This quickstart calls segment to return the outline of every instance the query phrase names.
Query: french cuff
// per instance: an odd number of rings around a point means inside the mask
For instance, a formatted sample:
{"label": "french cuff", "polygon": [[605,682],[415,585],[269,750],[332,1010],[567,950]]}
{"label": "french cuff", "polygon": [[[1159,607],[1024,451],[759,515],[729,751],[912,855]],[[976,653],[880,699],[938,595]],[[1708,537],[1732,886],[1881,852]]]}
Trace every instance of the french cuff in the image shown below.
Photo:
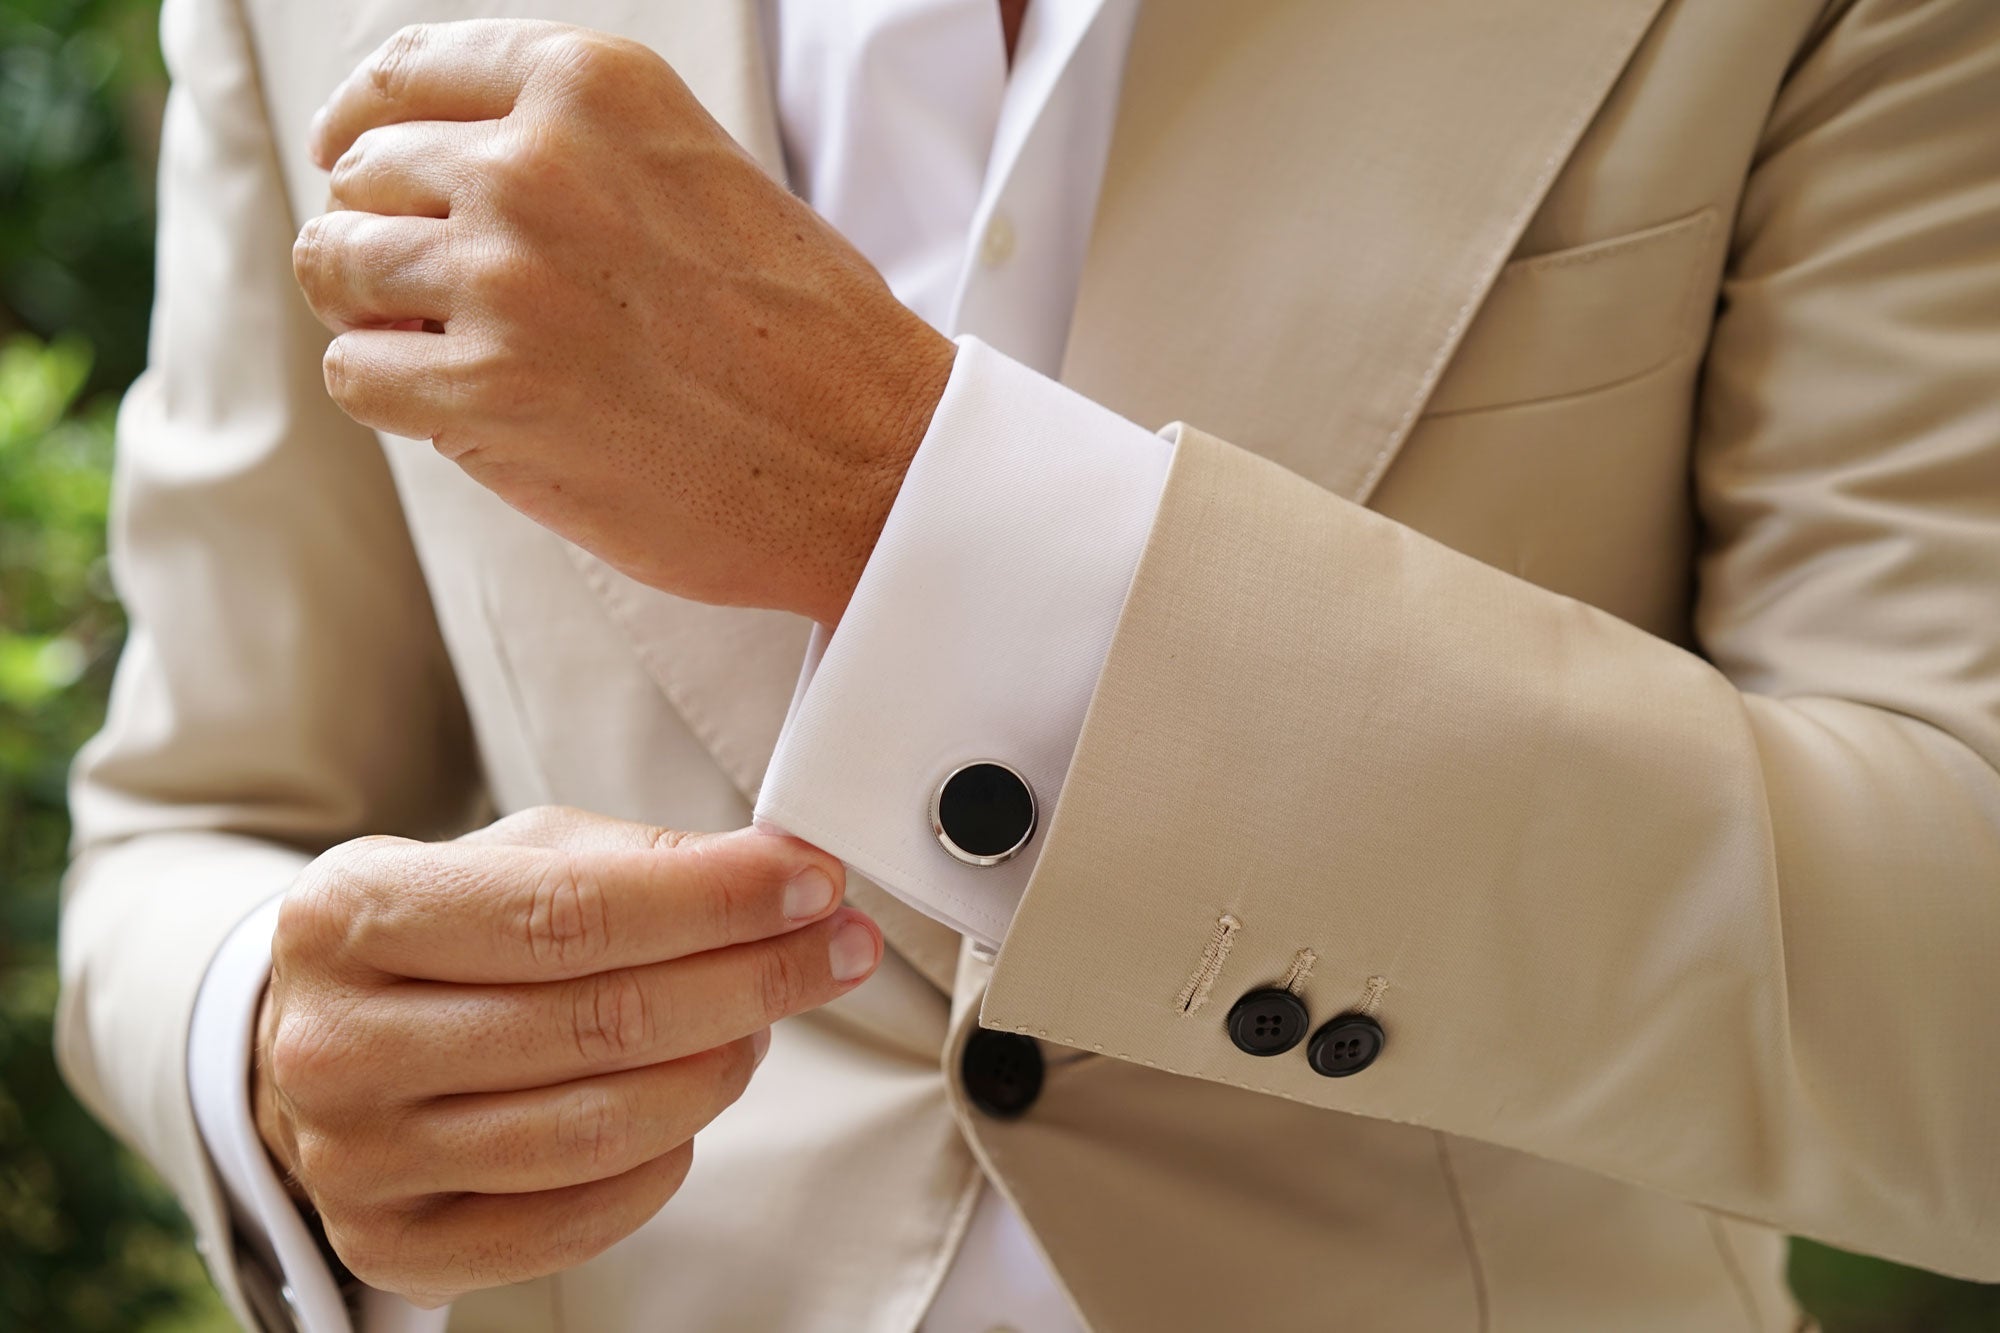
{"label": "french cuff", "polygon": [[188,1061],[191,1100],[203,1144],[224,1187],[237,1232],[240,1276],[245,1286],[261,1288],[245,1295],[264,1323],[308,1333],[442,1333],[449,1308],[426,1312],[388,1293],[360,1286],[353,1309],[310,1224],[289,1195],[257,1133],[248,1090],[257,1010],[271,967],[271,945],[284,895],[266,901],[233,929],[213,958],[197,996],[191,1024]]}
{"label": "french cuff", "polygon": [[[963,337],[940,402],[837,631],[817,627],[755,811],[757,822],[821,846],[917,910],[993,948],[1003,939],[1036,862],[1043,823],[1054,808],[1164,487],[1173,445],[970,337]],[[961,775],[939,814],[937,797],[949,778],[977,763],[1000,766]],[[1009,841],[1024,806],[1034,814],[1017,849]],[[955,816],[976,833],[951,841]]]}

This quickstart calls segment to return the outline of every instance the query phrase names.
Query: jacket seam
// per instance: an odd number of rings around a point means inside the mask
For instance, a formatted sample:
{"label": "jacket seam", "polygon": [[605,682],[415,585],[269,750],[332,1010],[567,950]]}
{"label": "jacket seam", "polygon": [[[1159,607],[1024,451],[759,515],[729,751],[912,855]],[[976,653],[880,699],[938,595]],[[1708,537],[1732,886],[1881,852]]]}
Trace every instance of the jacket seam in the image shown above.
{"label": "jacket seam", "polygon": [[1746,1327],[1754,1333],[1761,1327],[1757,1306],[1747,1278],[1719,1218],[1714,1212],[1704,1210],[1704,1220],[1718,1258],[1732,1286],[1744,1308]]}
{"label": "jacket seam", "polygon": [[1473,1289],[1478,1333],[1489,1333],[1491,1325],[1489,1293],[1482,1259],[1472,1225],[1462,1186],[1450,1155],[1447,1136],[1442,1131],[1432,1130],[1440,1174],[1452,1206],[1455,1219],[1465,1251],[1468,1271]]}

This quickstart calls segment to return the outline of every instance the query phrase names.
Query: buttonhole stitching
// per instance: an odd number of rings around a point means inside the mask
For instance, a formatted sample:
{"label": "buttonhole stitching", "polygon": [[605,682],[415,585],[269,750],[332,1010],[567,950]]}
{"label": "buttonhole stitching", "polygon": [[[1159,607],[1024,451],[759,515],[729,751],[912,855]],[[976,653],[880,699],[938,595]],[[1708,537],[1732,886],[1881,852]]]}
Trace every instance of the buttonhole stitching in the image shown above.
{"label": "buttonhole stitching", "polygon": [[1390,984],[1386,978],[1378,975],[1368,977],[1363,997],[1355,1009],[1358,1013],[1372,1016],[1379,1007],[1383,996]]}
{"label": "buttonhole stitching", "polygon": [[1180,991],[1176,1000],[1177,1009],[1183,1017],[1191,1017],[1204,1006],[1228,956],[1241,925],[1237,918],[1226,912],[1219,916],[1194,971]]}
{"label": "buttonhole stitching", "polygon": [[1309,978],[1317,960],[1316,952],[1308,948],[1301,948],[1294,956],[1287,970],[1278,982],[1278,988],[1297,996],[1301,996],[1304,985]]}

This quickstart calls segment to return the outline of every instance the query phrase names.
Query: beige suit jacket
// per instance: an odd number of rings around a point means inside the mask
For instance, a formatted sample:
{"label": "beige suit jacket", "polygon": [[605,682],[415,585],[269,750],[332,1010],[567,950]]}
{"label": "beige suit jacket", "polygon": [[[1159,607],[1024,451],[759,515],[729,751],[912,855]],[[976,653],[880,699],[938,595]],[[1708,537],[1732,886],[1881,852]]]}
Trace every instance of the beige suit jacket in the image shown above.
{"label": "beige suit jacket", "polygon": [[[1172,475],[1033,882],[995,968],[865,884],[896,955],[854,998],[784,1027],[750,1095],[704,1135],[686,1192],[629,1241],[569,1274],[459,1303],[454,1329],[908,1330],[929,1300],[984,1170],[1015,1200],[1095,1330],[1783,1330],[1798,1321],[1780,1277],[1785,1230],[1976,1278],[2000,1275],[2000,308],[2000,7],[1987,0],[1233,0],[1148,0],[1138,24],[1064,378],[1142,424],[1183,421]],[[302,152],[307,116],[339,76],[404,21],[549,9],[526,2],[167,0],[168,110],[154,363],[123,412],[115,565],[135,623],[108,725],[77,770],[80,851],[64,919],[63,1058],[76,1087],[176,1185],[233,1300],[241,1268],[189,1113],[184,1034],[206,961],[230,926],[326,844],[369,831],[429,834],[544,801],[692,828],[742,823],[777,731],[807,627],[777,615],[691,606],[632,584],[518,516],[418,443],[377,440],[330,406],[287,249],[325,190]],[[561,15],[652,43],[773,172],[783,169],[750,0],[579,0]],[[1338,1080],[1234,1050],[1220,1020],[1234,996],[1283,975],[1304,949],[1317,959],[1299,989],[1317,1019],[1373,998],[1390,1044],[1365,1075]],[[974,1019],[1049,1042],[1047,1091],[1019,1122],[983,1119],[946,1074]]]}

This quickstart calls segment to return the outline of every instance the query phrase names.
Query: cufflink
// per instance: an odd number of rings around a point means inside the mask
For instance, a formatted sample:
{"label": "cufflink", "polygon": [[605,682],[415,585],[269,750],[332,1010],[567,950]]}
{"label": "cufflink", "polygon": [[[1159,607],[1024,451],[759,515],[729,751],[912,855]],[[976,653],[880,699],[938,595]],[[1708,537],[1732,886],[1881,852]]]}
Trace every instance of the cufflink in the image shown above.
{"label": "cufflink", "polygon": [[933,831],[944,850],[959,862],[976,866],[993,866],[1011,859],[1025,847],[1034,834],[1037,814],[1035,798],[1026,780],[1015,770],[999,761],[981,760],[961,765],[945,777],[931,796],[930,814]]}

